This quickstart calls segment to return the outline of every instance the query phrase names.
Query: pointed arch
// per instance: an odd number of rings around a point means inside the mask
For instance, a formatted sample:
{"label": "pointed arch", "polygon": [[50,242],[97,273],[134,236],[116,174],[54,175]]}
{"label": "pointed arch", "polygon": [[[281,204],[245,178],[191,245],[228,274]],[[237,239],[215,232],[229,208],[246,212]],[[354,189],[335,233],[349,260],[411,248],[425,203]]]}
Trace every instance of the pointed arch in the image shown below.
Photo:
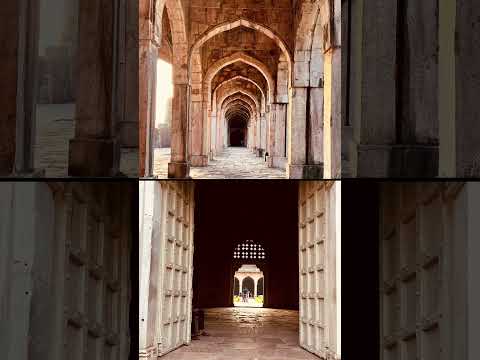
{"label": "pointed arch", "polygon": [[190,50],[188,62],[188,71],[190,76],[192,69],[192,58],[198,56],[200,47],[207,41],[213,37],[223,32],[231,30],[240,27],[244,27],[258,31],[262,33],[274,41],[279,47],[285,55],[290,67],[292,63],[292,58],[291,53],[288,47],[281,37],[275,33],[272,29],[260,24],[244,18],[241,18],[232,22],[226,22],[214,26],[206,30],[202,36],[198,38]]}
{"label": "pointed arch", "polygon": [[242,62],[253,67],[259,71],[265,78],[267,82],[268,86],[268,103],[272,102],[274,98],[275,82],[267,66],[262,62],[255,58],[250,56],[243,52],[238,52],[226,57],[221,59],[214,64],[208,69],[204,79],[204,92],[207,97],[211,92],[211,82],[216,74],[222,69],[227,66],[234,63],[238,62]]}
{"label": "pointed arch", "polygon": [[215,105],[215,107],[212,106],[212,111],[216,111],[216,103],[215,98],[216,100],[216,94],[218,89],[225,84],[225,85],[230,82],[241,79],[242,80],[244,80],[253,84],[259,89],[262,94],[262,106],[261,108],[263,112],[265,112],[266,106],[266,102],[265,93],[258,83],[251,79],[240,75],[239,76],[231,77],[233,78],[224,81],[218,85],[215,89],[213,93],[212,100],[213,98],[213,105]]}

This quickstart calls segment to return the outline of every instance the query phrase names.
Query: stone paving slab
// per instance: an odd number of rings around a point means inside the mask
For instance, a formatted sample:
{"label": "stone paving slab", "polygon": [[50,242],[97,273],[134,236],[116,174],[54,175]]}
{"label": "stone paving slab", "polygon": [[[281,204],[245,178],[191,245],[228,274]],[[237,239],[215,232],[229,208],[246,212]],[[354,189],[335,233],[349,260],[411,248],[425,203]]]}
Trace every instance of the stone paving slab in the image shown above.
{"label": "stone paving slab", "polygon": [[317,360],[319,358],[298,346],[298,311],[258,308],[214,308],[205,310],[205,329],[209,336],[200,336],[198,340],[193,340],[189,346],[184,346],[162,357],[162,360],[274,360]]}
{"label": "stone paving slab", "polygon": [[[286,179],[286,172],[281,169],[269,168],[263,158],[256,157],[248,148],[237,148],[231,147],[226,149],[222,154],[216,156],[214,160],[209,161],[209,165],[205,167],[192,167],[190,171],[190,176],[194,179]],[[157,178],[166,178],[168,175],[168,163],[170,160],[170,149],[155,149],[154,173]]]}

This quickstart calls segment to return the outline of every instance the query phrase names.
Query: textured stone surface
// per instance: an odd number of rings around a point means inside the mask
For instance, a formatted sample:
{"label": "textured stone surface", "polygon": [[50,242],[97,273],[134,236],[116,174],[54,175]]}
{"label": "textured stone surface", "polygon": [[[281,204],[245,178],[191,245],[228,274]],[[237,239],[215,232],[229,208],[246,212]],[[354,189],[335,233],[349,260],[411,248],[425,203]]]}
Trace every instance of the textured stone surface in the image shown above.
{"label": "textured stone surface", "polygon": [[[228,179],[247,178],[284,179],[287,175],[282,169],[269,168],[263,158],[260,158],[251,153],[251,151],[245,148],[234,148],[232,147],[225,150],[210,161],[208,166],[204,167],[192,167],[190,171],[190,176],[195,179]],[[154,175],[159,178],[167,178],[167,167],[170,156],[170,149],[155,149],[155,156]]]}
{"label": "textured stone surface", "polygon": [[[298,166],[328,164],[328,174],[340,175],[340,93],[333,90],[340,88],[340,66],[331,59],[340,59],[340,1],[314,0],[264,0],[187,1],[173,0],[157,1],[151,12],[153,1],[142,0],[141,37],[153,50],[153,60],[157,49],[164,44],[172,44],[168,48],[159,50],[166,60],[171,59],[174,70],[173,84],[180,85],[179,78],[186,79],[189,87],[188,112],[182,112],[174,106],[172,128],[188,128],[186,139],[179,139],[184,133],[172,131],[172,144],[178,141],[178,149],[188,148],[183,159],[175,159],[177,152],[172,145],[172,162],[188,162],[195,166],[206,165],[209,159],[228,144],[229,124],[234,117],[248,118],[247,147],[254,151],[259,148],[274,158],[288,157],[288,164]],[[154,72],[146,58],[147,50],[141,53],[140,76],[141,166],[147,163],[147,177],[150,151],[148,123],[155,108],[153,100],[157,85],[149,81]],[[324,86],[323,76],[327,67],[332,69],[330,91],[321,91]],[[251,107],[248,100],[233,102],[223,101],[238,94],[248,96],[255,105]],[[331,96],[331,106],[324,108],[322,96]],[[283,163],[272,159],[268,164],[285,167]],[[170,20],[170,26],[161,20],[167,16]],[[277,114],[276,104],[284,105]],[[332,132],[322,132],[323,128],[332,128]],[[335,55],[324,59],[326,52]],[[324,140],[329,135],[332,139]]]}
{"label": "textured stone surface", "polygon": [[251,178],[266,179],[281,179],[286,177],[286,173],[281,169],[268,168],[264,158],[257,157],[245,148],[233,148],[228,148],[222,153],[218,155],[210,162],[208,167],[192,167],[190,174],[193,179],[247,179]]}
{"label": "textured stone surface", "polygon": [[265,359],[290,360],[318,359],[319,358],[298,346],[298,311],[257,308],[215,308],[205,310],[205,329],[209,336],[201,336],[196,340],[192,340],[191,346],[185,346],[166,355],[161,359],[170,360],[222,360],[226,359],[237,360],[261,360]]}

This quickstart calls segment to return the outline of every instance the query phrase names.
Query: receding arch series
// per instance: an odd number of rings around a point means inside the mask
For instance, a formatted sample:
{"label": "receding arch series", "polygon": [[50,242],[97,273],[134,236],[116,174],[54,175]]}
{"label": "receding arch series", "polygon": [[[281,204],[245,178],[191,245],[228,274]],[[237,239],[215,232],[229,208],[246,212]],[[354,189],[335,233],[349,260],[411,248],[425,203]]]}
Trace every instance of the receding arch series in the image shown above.
{"label": "receding arch series", "polygon": [[[269,18],[259,22],[244,11],[239,17],[227,12],[222,3],[217,9],[219,16],[206,23],[204,14],[213,15],[209,8],[203,8],[202,1],[186,4],[179,0],[142,0],[141,4],[154,4],[154,8],[142,7],[141,18],[151,21],[141,21],[141,66],[150,67],[161,39],[161,19],[163,9],[169,15],[172,37],[174,94],[171,127],[171,154],[168,169],[168,177],[183,178],[189,175],[190,167],[209,166],[211,160],[225,152],[227,145],[222,140],[225,136],[224,117],[227,111],[230,118],[237,111],[245,111],[240,107],[224,107],[224,88],[233,87],[232,91],[248,93],[255,103],[249,119],[250,153],[262,158],[268,152],[265,166],[282,169],[288,178],[309,178],[334,177],[340,174],[340,132],[338,124],[341,123],[340,96],[340,51],[339,0],[299,1],[296,7],[280,16],[291,17],[279,23]],[[154,100],[156,84],[147,78],[148,70],[140,72],[140,101],[143,144],[149,140],[148,133],[155,108]],[[141,161],[147,170],[153,161],[142,156],[151,153],[150,144],[145,144],[141,153]],[[238,42],[234,48],[226,45],[233,40]]]}

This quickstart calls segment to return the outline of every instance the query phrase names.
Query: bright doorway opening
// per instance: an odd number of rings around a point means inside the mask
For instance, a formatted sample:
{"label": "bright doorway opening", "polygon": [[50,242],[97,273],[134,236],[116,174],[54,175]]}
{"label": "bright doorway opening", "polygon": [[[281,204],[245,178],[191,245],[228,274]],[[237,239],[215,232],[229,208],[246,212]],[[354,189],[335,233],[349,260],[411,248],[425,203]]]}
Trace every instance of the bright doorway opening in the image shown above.
{"label": "bright doorway opening", "polygon": [[234,287],[233,302],[235,307],[263,307],[264,303],[264,276],[262,271],[254,264],[244,264],[235,272],[234,281]]}

